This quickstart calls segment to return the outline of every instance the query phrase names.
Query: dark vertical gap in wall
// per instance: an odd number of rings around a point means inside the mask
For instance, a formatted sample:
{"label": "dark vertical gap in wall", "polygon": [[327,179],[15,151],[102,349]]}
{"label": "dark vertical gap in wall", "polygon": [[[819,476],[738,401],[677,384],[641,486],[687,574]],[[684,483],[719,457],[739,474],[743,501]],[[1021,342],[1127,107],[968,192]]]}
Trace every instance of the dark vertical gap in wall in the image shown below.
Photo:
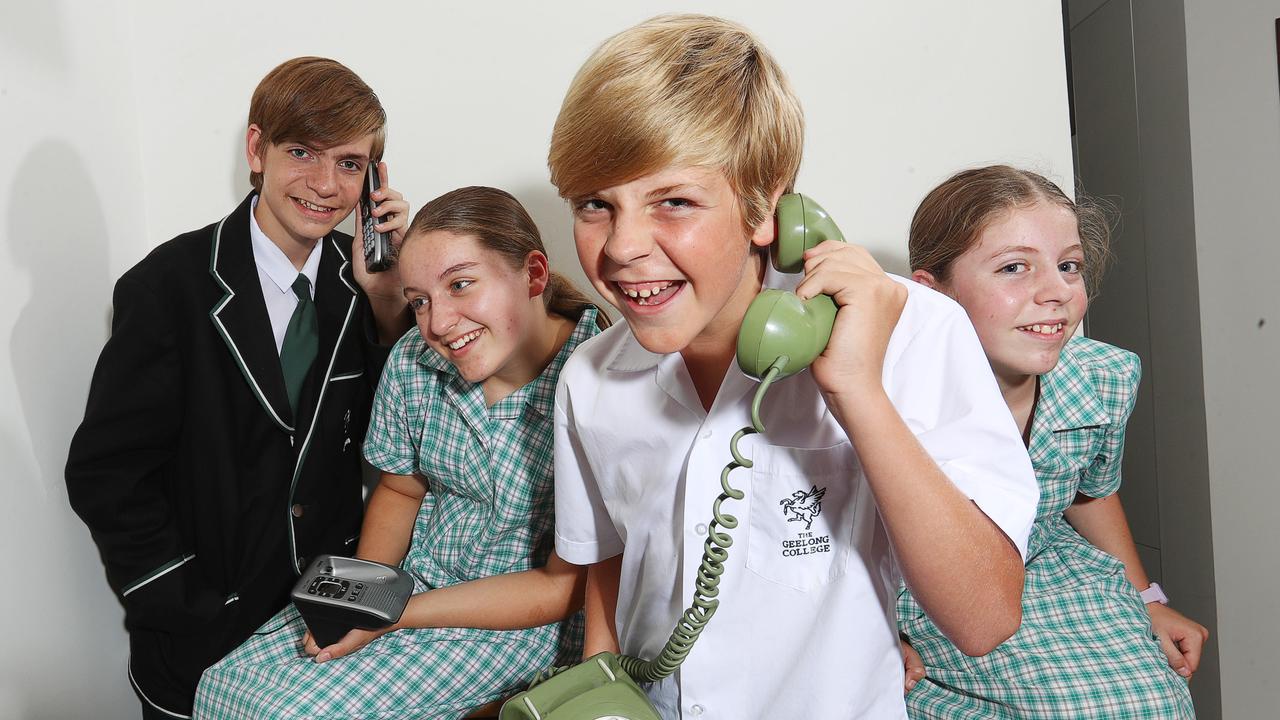
{"label": "dark vertical gap in wall", "polygon": [[[1071,27],[1068,0],[1061,0],[1061,7],[1063,38],[1063,45],[1065,53],[1065,62],[1070,132],[1073,143],[1073,166],[1078,177],[1078,164],[1076,160],[1077,150],[1075,146],[1075,138],[1077,134],[1074,87],[1072,65],[1071,37],[1070,33]],[[1277,38],[1280,43],[1280,20],[1277,20]]]}

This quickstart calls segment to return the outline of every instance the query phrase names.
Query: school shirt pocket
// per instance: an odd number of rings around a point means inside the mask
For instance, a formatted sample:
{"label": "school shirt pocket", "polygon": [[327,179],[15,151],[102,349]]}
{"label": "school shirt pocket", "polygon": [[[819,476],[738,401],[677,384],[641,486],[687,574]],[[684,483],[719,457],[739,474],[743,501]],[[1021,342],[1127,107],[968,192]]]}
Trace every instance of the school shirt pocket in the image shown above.
{"label": "school shirt pocket", "polygon": [[750,571],[766,579],[803,591],[826,584],[843,576],[849,561],[854,521],[862,483],[862,470],[851,444],[847,441],[838,445],[817,449],[776,447],[759,444],[753,448],[751,478],[752,489],[746,566]]}

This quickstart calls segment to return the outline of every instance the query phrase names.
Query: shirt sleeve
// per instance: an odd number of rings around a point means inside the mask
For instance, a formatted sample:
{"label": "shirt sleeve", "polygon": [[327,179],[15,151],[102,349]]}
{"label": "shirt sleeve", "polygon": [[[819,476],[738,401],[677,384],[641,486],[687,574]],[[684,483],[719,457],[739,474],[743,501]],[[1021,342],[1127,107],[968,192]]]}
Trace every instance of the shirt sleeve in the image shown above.
{"label": "shirt sleeve", "polygon": [[1078,491],[1093,498],[1105,497],[1117,492],[1121,484],[1121,461],[1123,456],[1127,423],[1135,405],[1141,374],[1141,366],[1138,357],[1132,353],[1117,351],[1114,363],[1097,367],[1091,374],[1093,383],[1110,417],[1110,422],[1105,429],[1101,446],[1089,465],[1082,472]]}
{"label": "shirt sleeve", "polygon": [[406,375],[413,372],[432,372],[424,368],[418,368],[407,343],[402,340],[394,349],[387,363],[374,398],[369,426],[364,445],[364,457],[373,466],[384,472],[400,475],[412,475],[418,467],[418,455],[410,420],[415,410],[409,406],[409,398],[403,386]]}
{"label": "shirt sleeve", "polygon": [[607,510],[593,471],[588,452],[578,432],[571,396],[563,375],[557,389],[554,418],[555,509],[556,513],[555,534],[556,553],[565,561],[580,565],[596,563],[622,553],[624,543]]}
{"label": "shirt sleeve", "polygon": [[924,308],[932,314],[906,342],[891,364],[886,363],[886,388],[900,415],[944,473],[1012,540],[1025,560],[1029,535],[1039,497],[1039,490],[1029,458],[1011,414],[1004,401],[977,336],[963,309],[949,301]]}

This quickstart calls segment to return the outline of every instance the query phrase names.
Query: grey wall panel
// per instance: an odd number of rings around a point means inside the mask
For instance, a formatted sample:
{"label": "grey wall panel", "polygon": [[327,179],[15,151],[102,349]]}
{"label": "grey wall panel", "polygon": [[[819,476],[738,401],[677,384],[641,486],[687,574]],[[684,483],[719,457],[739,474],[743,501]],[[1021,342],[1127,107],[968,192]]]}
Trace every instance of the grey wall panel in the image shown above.
{"label": "grey wall panel", "polygon": [[1161,578],[1176,608],[1209,628],[1212,633],[1192,688],[1200,718],[1221,718],[1222,706],[1213,532],[1210,511],[1210,476],[1203,365],[1199,278],[1187,74],[1186,30],[1181,0],[1139,0],[1132,3],[1139,125],[1142,148],[1142,176],[1148,244],[1146,264],[1150,282],[1149,318],[1152,365],[1147,369],[1153,381],[1157,464],[1159,478]]}
{"label": "grey wall panel", "polygon": [[[1216,621],[1212,531],[1209,513],[1209,485],[1192,187],[1185,36],[1181,3],[1073,0],[1069,4],[1073,24],[1070,32],[1078,170],[1083,189],[1115,201],[1122,215],[1113,246],[1116,261],[1089,313],[1088,334],[1138,353],[1143,363],[1144,379],[1129,427],[1121,494],[1146,570],[1166,587],[1178,609],[1215,631]],[[1221,718],[1221,690],[1216,646],[1212,637],[1192,689],[1200,718]]]}
{"label": "grey wall panel", "polygon": [[1079,173],[1083,190],[1111,201],[1121,213],[1113,240],[1114,261],[1099,295],[1092,302],[1087,330],[1089,335],[1137,353],[1143,363],[1144,378],[1128,430],[1123,466],[1124,481],[1121,492],[1136,542],[1155,548],[1160,547],[1153,409],[1145,230],[1137,104],[1128,2],[1111,1],[1099,8],[1071,30]]}

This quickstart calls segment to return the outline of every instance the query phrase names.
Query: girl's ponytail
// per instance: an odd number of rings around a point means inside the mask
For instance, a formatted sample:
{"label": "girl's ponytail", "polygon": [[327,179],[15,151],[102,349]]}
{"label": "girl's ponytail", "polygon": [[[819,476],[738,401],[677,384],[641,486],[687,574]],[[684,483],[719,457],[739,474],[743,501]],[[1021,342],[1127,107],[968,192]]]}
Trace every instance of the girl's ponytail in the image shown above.
{"label": "girl's ponytail", "polygon": [[548,311],[575,320],[589,307],[597,309],[596,325],[602,330],[607,328],[611,325],[611,321],[604,311],[581,291],[566,277],[552,270],[547,287],[543,292],[543,298]]}

